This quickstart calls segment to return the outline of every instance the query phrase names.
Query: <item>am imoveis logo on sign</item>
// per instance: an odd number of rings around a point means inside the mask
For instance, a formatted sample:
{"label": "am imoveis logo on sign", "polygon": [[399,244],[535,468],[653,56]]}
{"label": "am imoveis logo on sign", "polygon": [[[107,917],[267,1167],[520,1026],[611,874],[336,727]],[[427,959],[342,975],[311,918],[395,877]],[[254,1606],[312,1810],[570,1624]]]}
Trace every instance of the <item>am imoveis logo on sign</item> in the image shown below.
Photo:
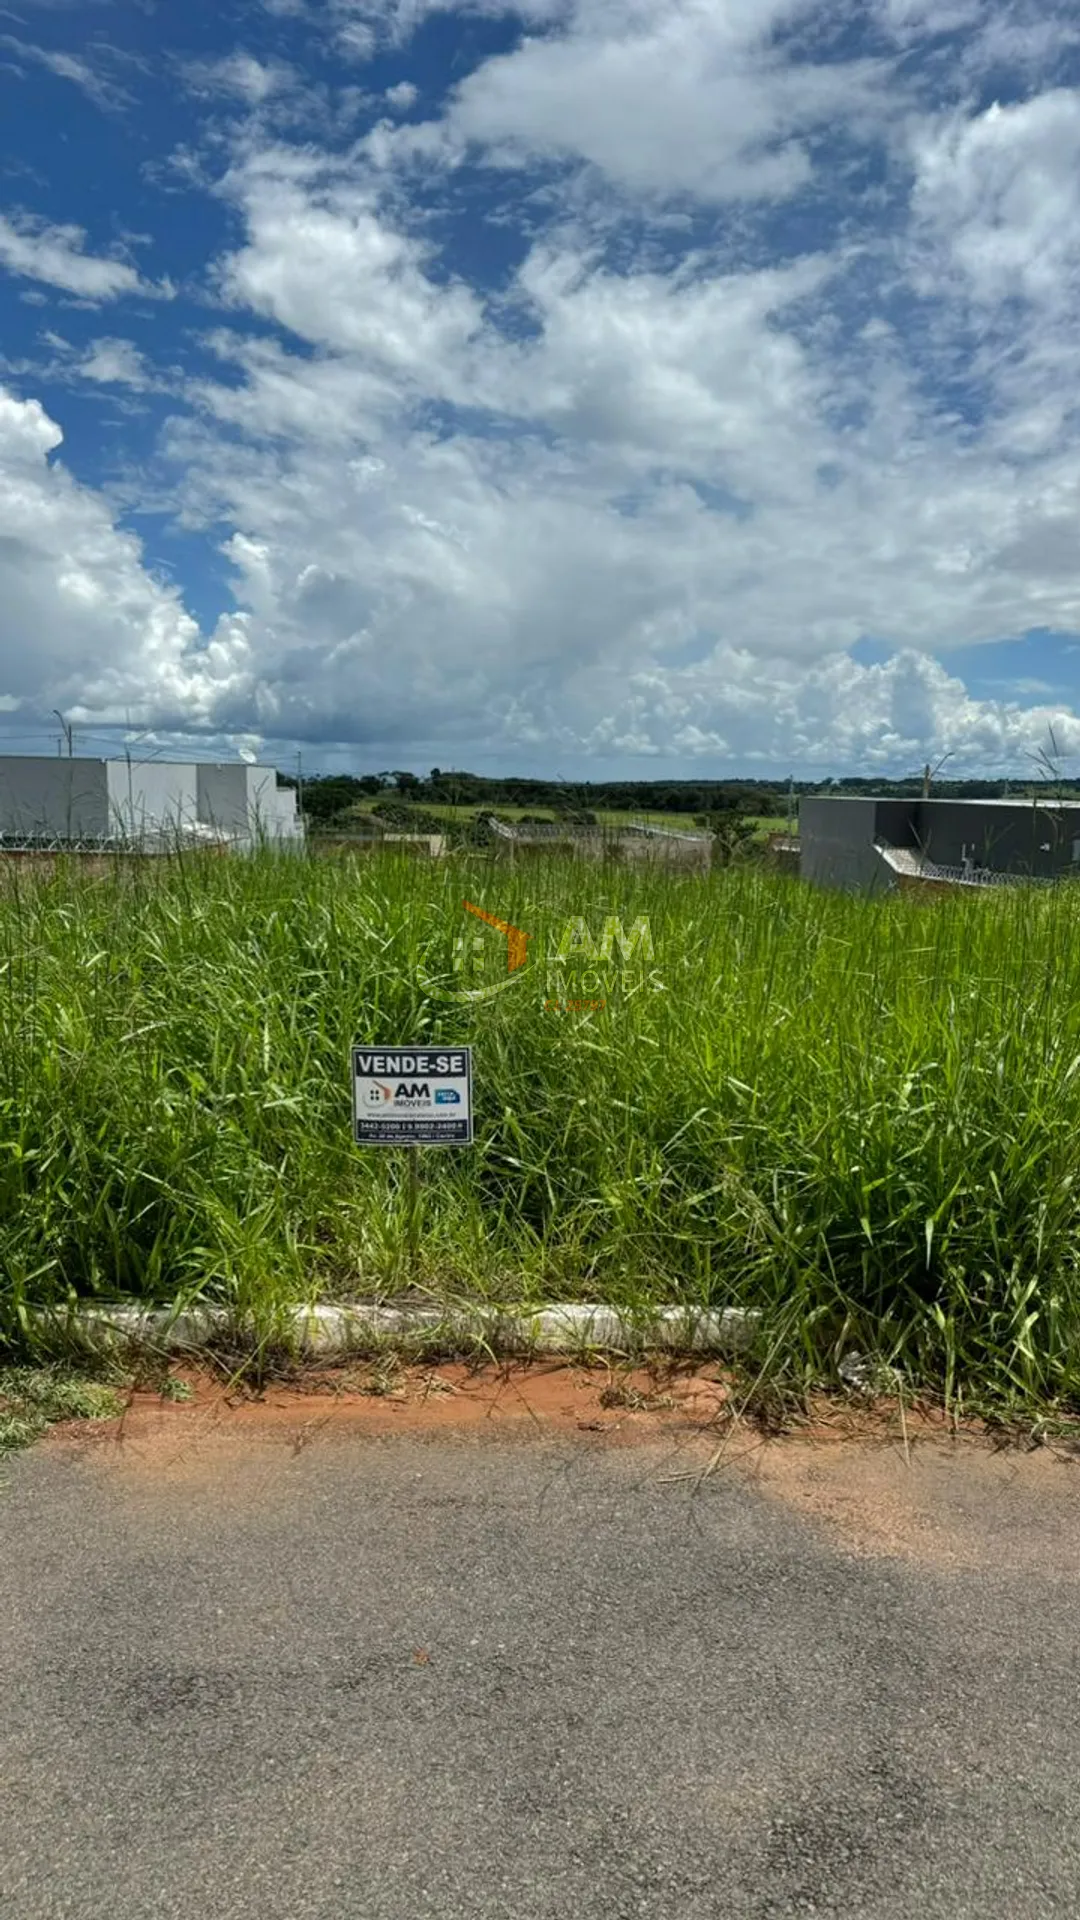
{"label": "am imoveis logo on sign", "polygon": [[357,1044],[352,1048],[354,1136],[358,1145],[410,1146],[467,1145],[472,1143],[472,1052],[469,1046],[424,1043],[402,1046]]}

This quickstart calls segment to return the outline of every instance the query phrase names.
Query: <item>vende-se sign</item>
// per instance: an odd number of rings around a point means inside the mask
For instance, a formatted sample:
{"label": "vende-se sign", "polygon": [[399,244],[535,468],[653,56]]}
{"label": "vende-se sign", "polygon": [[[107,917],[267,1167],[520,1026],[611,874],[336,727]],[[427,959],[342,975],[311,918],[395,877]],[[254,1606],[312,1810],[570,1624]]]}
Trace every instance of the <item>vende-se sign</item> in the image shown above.
{"label": "vende-se sign", "polygon": [[433,1048],[409,1046],[357,1047],[352,1049],[355,1137],[358,1144],[407,1145],[456,1145],[472,1144],[472,1047]]}

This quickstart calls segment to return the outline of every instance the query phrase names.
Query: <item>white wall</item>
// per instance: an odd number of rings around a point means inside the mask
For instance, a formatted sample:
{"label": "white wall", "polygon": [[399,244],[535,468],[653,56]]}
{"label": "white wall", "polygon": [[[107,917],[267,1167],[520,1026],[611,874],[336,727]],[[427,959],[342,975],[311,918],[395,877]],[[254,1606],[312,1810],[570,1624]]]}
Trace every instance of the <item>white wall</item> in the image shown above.
{"label": "white wall", "polygon": [[6,839],[99,840],[107,838],[161,844],[179,832],[214,828],[240,846],[251,846],[261,839],[302,841],[303,825],[297,814],[295,790],[277,788],[275,769],[238,763],[201,765],[161,761],[148,762],[29,756],[0,756],[0,835]]}
{"label": "white wall", "polygon": [[135,842],[151,837],[167,837],[193,825],[198,817],[196,767],[190,764],[166,762],[139,763],[133,759],[130,765],[125,761],[109,761],[108,766],[109,801],[112,831]]}
{"label": "white wall", "polygon": [[278,789],[275,769],[263,766],[232,764],[202,764],[197,768],[199,820],[249,843],[262,839],[294,839],[302,836],[302,826],[297,817],[295,792],[290,789]]}
{"label": "white wall", "polygon": [[291,788],[280,788],[275,785],[273,800],[274,833],[277,838],[287,840],[304,840],[304,822],[298,810],[296,790]]}

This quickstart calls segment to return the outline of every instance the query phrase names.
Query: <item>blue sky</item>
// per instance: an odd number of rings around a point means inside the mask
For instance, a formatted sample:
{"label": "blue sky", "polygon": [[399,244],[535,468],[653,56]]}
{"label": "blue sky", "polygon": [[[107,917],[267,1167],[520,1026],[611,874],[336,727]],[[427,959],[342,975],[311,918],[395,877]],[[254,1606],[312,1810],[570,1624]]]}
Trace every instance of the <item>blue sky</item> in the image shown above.
{"label": "blue sky", "polygon": [[86,751],[257,752],[314,768],[451,765],[581,777],[906,771],[949,752],[954,770],[1022,775],[1052,736],[1067,770],[1080,773],[1080,334],[1080,22],[1051,0],[516,0],[259,0],[166,7],[147,0],[5,0],[0,6],[0,738],[9,749],[52,751],[60,708]]}

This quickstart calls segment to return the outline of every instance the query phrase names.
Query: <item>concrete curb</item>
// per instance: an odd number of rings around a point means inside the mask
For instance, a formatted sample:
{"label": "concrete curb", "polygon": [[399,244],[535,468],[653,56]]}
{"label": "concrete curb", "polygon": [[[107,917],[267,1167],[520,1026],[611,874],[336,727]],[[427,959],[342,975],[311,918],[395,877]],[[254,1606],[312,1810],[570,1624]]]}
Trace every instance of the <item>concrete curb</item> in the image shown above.
{"label": "concrete curb", "polygon": [[[706,1310],[667,1308],[639,1318],[601,1304],[549,1304],[535,1309],[463,1308],[403,1308],[359,1303],[350,1305],[321,1304],[291,1309],[275,1322],[272,1343],[304,1355],[333,1356],[396,1347],[445,1352],[488,1350],[498,1356],[577,1352],[629,1354],[660,1350],[672,1353],[737,1353],[751,1344],[760,1316],[740,1309]],[[192,1354],[231,1338],[241,1345],[255,1344],[257,1335],[225,1308],[202,1305],[182,1311],[121,1305],[83,1307],[68,1315],[38,1316],[38,1326],[91,1346]]]}

